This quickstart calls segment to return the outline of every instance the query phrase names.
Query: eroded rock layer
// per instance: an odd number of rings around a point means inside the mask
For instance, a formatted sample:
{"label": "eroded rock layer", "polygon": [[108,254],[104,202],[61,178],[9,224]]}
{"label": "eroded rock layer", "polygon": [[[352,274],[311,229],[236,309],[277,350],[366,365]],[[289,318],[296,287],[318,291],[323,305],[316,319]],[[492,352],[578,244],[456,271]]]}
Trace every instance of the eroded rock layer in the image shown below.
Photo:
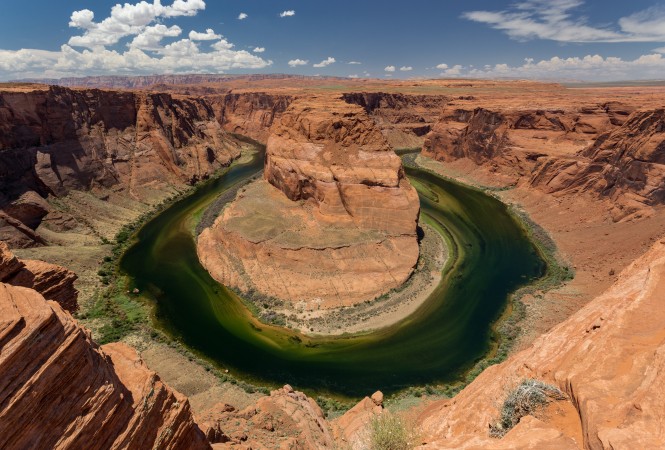
{"label": "eroded rock layer", "polygon": [[0,229],[3,239],[13,246],[24,246],[37,239],[30,234],[49,213],[58,214],[44,199],[49,195],[62,196],[73,190],[89,191],[98,188],[114,189],[136,200],[149,201],[176,187],[207,177],[239,155],[238,145],[229,138],[216,119],[213,109],[205,100],[160,94],[119,92],[95,90],[72,90],[55,86],[27,91],[9,90],[0,92],[0,213]]}
{"label": "eroded rock layer", "polygon": [[409,277],[419,257],[416,232],[419,204],[417,193],[405,177],[399,157],[392,152],[384,137],[361,107],[333,99],[295,100],[272,127],[267,146],[264,180],[239,193],[237,200],[227,207],[211,228],[204,231],[199,238],[199,254],[206,268],[222,283],[292,301],[317,302],[327,308],[351,304],[373,298],[400,285]]}
{"label": "eroded rock layer", "polygon": [[72,313],[78,310],[78,292],[74,285],[77,275],[73,272],[63,267],[37,260],[20,260],[14,256],[5,243],[0,241],[0,282],[12,285],[30,288],[35,290],[47,299],[55,301],[64,309]]}
{"label": "eroded rock layer", "polygon": [[[567,320],[536,340],[531,347],[513,356],[502,364],[488,368],[454,399],[433,404],[420,417],[428,448],[580,448],[596,449],[661,448],[665,439],[663,420],[665,416],[665,402],[660,388],[665,382],[665,312],[663,294],[665,287],[665,241],[660,241],[648,252],[623,271],[615,285]],[[509,391],[525,378],[536,378],[556,385],[569,396],[573,408],[563,409],[562,417],[525,418],[500,441],[488,437],[489,425],[495,423],[500,413],[499,408]],[[579,436],[574,430],[580,428]]]}
{"label": "eroded rock layer", "polygon": [[512,178],[514,183],[525,183],[555,195],[587,193],[611,201],[615,220],[621,220],[650,214],[653,206],[664,203],[665,160],[663,156],[665,145],[665,126],[663,110],[637,110],[632,106],[611,103],[572,107],[568,109],[534,110],[521,108],[489,109],[480,107],[473,109],[449,107],[425,139],[424,154],[447,163],[466,158],[500,176]]}
{"label": "eroded rock layer", "polygon": [[202,433],[193,421],[187,399],[163,384],[157,375],[146,368],[134,350],[123,344],[110,344],[101,348],[92,342],[89,333],[82,329],[56,302],[46,301],[36,290],[0,283],[0,448],[7,449],[42,448],[67,449],[83,448],[90,449],[126,448],[200,449],[209,448]]}

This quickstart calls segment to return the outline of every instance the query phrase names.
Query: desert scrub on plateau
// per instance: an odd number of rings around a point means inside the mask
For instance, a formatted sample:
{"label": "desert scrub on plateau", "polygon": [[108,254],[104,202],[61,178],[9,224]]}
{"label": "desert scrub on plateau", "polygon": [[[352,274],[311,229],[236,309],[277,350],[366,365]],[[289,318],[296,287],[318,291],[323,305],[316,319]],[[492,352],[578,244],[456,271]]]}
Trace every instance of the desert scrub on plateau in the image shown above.
{"label": "desert scrub on plateau", "polygon": [[416,439],[414,430],[399,416],[388,413],[384,413],[372,418],[369,424],[369,448],[372,450],[407,450],[414,447]]}
{"label": "desert scrub on plateau", "polygon": [[565,394],[556,387],[534,379],[525,379],[513,390],[509,393],[504,402],[501,409],[501,417],[496,423],[490,426],[490,436],[498,438],[502,437],[519,422],[523,416],[536,414],[553,401],[563,400],[567,398]]}

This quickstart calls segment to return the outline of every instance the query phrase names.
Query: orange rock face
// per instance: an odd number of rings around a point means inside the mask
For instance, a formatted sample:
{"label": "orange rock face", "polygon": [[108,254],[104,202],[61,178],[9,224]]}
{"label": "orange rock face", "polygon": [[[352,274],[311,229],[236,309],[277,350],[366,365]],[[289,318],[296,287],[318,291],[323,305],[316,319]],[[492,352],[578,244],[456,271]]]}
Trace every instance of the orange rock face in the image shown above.
{"label": "orange rock face", "polygon": [[215,278],[225,284],[295,302],[316,302],[323,308],[339,307],[371,299],[402,284],[412,272],[418,257],[416,230],[419,207],[417,194],[404,175],[400,159],[391,151],[384,137],[361,107],[326,97],[322,100],[295,100],[272,129],[267,148],[264,181],[253,184],[239,193],[236,201],[226,207],[213,226],[202,233],[198,242],[199,255],[205,266]]}
{"label": "orange rock face", "polygon": [[55,301],[64,309],[72,313],[78,310],[78,292],[74,286],[77,277],[75,273],[63,267],[41,261],[31,260],[18,260],[11,252],[5,243],[0,241],[0,282],[30,288],[35,290],[47,299]]}
{"label": "orange rock face", "polygon": [[[433,404],[419,417],[430,448],[534,448],[530,439],[539,435],[540,448],[576,448],[603,449],[630,448],[661,448],[665,439],[662,423],[665,416],[665,402],[660,387],[665,385],[665,311],[662,304],[665,285],[665,241],[661,241],[621,273],[616,284],[577,313],[536,340],[531,347],[511,357],[504,363],[488,368],[454,399]],[[539,420],[524,419],[500,441],[488,437],[488,426],[498,418],[498,410],[509,390],[525,378],[536,378],[555,385],[570,396],[572,407],[566,415],[571,420],[556,420],[555,416],[545,423]],[[576,441],[572,432],[576,421],[581,430],[581,437]]]}
{"label": "orange rock face", "polygon": [[187,399],[164,385],[156,374],[145,367],[134,350],[123,344],[111,344],[101,348],[92,342],[88,333],[54,302],[48,302],[34,290],[0,283],[0,447],[6,449],[39,448],[69,449],[80,448],[93,449],[126,448],[203,449],[210,447],[193,420]]}
{"label": "orange rock face", "polygon": [[270,396],[262,397],[253,405],[239,412],[229,405],[221,404],[204,413],[199,419],[208,436],[213,436],[212,442],[216,448],[244,448],[317,449],[334,448],[331,430],[321,410],[314,400],[286,385],[282,388],[271,392]]}
{"label": "orange rock face", "polygon": [[664,203],[663,182],[665,178],[665,160],[663,155],[665,122],[663,110],[640,110],[634,111],[635,107],[616,103],[607,103],[602,105],[577,106],[566,109],[534,110],[519,108],[493,109],[477,108],[473,110],[449,108],[427,136],[423,151],[425,155],[448,162],[463,158],[488,167],[490,171],[512,178],[515,183],[525,183],[555,195],[587,193],[612,201],[615,221],[649,215],[651,207]]}

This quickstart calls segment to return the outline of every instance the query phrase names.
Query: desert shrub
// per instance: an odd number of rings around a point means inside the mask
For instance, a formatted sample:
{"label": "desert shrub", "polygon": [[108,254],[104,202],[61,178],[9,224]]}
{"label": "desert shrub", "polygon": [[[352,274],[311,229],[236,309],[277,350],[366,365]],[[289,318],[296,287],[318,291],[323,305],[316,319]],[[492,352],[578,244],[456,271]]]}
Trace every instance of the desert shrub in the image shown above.
{"label": "desert shrub", "polygon": [[369,441],[371,450],[407,450],[413,448],[415,441],[413,430],[405,423],[403,419],[395,415],[386,413],[373,417],[369,425]]}
{"label": "desert shrub", "polygon": [[499,438],[502,437],[519,422],[521,418],[527,415],[533,414],[553,401],[566,399],[565,394],[556,387],[534,379],[525,379],[512,391],[507,396],[502,406],[500,419],[495,424],[490,427],[490,436]]}

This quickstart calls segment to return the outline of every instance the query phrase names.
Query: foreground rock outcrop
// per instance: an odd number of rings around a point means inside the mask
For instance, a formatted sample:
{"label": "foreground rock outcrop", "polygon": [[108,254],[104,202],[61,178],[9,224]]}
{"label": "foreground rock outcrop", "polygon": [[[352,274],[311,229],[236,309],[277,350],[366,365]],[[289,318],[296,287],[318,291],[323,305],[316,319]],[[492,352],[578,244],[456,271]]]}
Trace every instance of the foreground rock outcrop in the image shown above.
{"label": "foreground rock outcrop", "polygon": [[64,309],[72,313],[78,310],[78,292],[74,286],[77,276],[74,272],[60,266],[36,260],[20,260],[14,256],[5,243],[0,241],[0,282],[12,285],[25,287],[33,289],[49,300],[55,301]]}
{"label": "foreground rock outcrop", "polygon": [[[648,252],[624,270],[615,285],[567,320],[536,340],[531,347],[511,357],[504,363],[489,368],[453,399],[432,404],[419,418],[428,448],[533,448],[534,438],[539,443],[537,448],[573,448],[604,449],[661,448],[665,442],[665,400],[660,388],[665,384],[665,315],[663,292],[665,288],[665,241],[660,241]],[[499,409],[508,392],[524,378],[536,378],[556,385],[569,396],[572,407],[562,406],[560,411],[543,418],[525,418],[500,441],[488,436],[489,426],[499,418]]]}
{"label": "foreground rock outcrop", "polygon": [[239,155],[239,146],[221,127],[210,104],[200,98],[177,97],[166,94],[118,92],[95,90],[74,90],[54,86],[0,91],[0,230],[3,240],[16,247],[40,243],[34,231],[49,214],[63,215],[44,200],[47,196],[61,197],[74,190],[85,191],[104,189],[122,193],[131,199],[149,202],[160,200],[178,187],[207,177],[220,167],[227,165]]}
{"label": "foreground rock outcrop", "polygon": [[226,207],[213,226],[202,233],[198,241],[199,254],[204,265],[216,279],[225,284],[294,302],[313,302],[325,309],[353,304],[376,297],[402,284],[410,275],[419,257],[416,231],[419,208],[418,194],[405,177],[400,158],[391,151],[384,137],[361,107],[333,99],[300,100],[293,102],[272,128],[267,147],[264,179],[239,192],[235,202]]}
{"label": "foreground rock outcrop", "polygon": [[157,375],[146,368],[134,350],[120,343],[99,347],[92,341],[88,332],[83,329],[55,302],[47,301],[33,289],[0,283],[0,448],[7,449],[44,448],[65,449],[152,448],[175,449],[209,449],[203,434],[193,420],[187,399],[163,384]]}

